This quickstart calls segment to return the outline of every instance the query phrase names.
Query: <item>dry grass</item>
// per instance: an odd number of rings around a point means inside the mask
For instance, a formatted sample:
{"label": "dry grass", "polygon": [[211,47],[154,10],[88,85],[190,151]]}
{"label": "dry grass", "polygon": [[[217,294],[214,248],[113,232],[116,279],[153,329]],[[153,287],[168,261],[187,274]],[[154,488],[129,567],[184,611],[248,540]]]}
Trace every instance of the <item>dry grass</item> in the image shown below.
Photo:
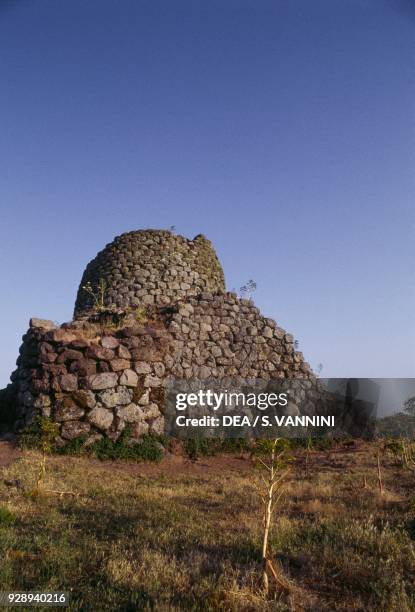
{"label": "dry grass", "polygon": [[[121,464],[101,463],[78,457],[54,457],[49,459],[44,489],[74,493],[60,496],[55,493],[32,496],[30,492],[36,479],[38,454],[29,451],[3,472],[0,484],[0,539],[0,590],[71,590],[71,610],[360,610],[408,611],[415,609],[415,530],[414,475],[389,463],[384,468],[385,496],[378,493],[372,451],[368,446],[354,449],[342,449],[328,458],[326,453],[313,453],[307,478],[301,454],[295,463],[281,508],[275,517],[270,543],[272,556],[292,585],[290,597],[282,596],[266,601],[261,592],[261,538],[260,505],[250,480],[248,459],[241,463],[243,470],[227,469],[225,457],[223,469],[215,468],[220,463],[217,458],[202,460],[207,469],[192,470],[184,464],[175,474],[163,472],[163,463],[155,470]],[[9,486],[17,478],[18,486]]]}

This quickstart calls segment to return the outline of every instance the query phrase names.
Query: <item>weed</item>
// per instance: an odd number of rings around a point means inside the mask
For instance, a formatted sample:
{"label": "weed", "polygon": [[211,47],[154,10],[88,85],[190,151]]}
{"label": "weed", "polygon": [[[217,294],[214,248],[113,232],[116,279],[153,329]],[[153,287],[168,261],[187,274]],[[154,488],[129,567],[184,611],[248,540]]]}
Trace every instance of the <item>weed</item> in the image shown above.
{"label": "weed", "polygon": [[140,324],[145,324],[148,320],[148,314],[146,308],[143,306],[139,306],[135,309],[134,314],[135,320]]}
{"label": "weed", "polygon": [[98,282],[97,286],[93,287],[92,283],[89,280],[86,284],[82,286],[82,290],[86,292],[92,299],[94,308],[99,312],[105,310],[105,298],[107,287],[105,279],[100,278]]}

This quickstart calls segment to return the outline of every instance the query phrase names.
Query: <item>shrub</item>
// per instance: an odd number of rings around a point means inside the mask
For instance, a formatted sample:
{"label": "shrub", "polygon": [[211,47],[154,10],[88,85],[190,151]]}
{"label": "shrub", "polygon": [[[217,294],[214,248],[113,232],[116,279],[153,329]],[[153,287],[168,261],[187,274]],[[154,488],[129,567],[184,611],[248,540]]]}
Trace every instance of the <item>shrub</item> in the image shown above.
{"label": "shrub", "polygon": [[160,461],[163,455],[162,437],[151,434],[144,435],[139,442],[134,443],[128,442],[129,435],[123,433],[119,439],[114,441],[107,437],[101,439],[91,446],[90,452],[101,460],[111,459],[114,460],[118,459],[134,461]]}
{"label": "shrub", "polygon": [[87,438],[86,434],[73,439],[68,442],[63,446],[58,448],[57,451],[59,454],[70,455],[74,455],[76,456],[82,454],[85,450],[83,446]]}
{"label": "shrub", "polygon": [[56,450],[61,454],[66,455],[91,455],[96,457],[101,460],[115,460],[119,459],[133,461],[159,461],[163,455],[163,448],[167,445],[167,441],[161,436],[153,434],[145,434],[139,442],[132,442],[130,439],[130,428],[127,426],[122,433],[119,438],[115,441],[108,437],[104,437],[88,447],[83,446],[87,437],[84,435],[70,441],[64,446]]}
{"label": "shrub", "polygon": [[22,448],[34,448],[42,450],[49,453],[55,450],[54,441],[59,435],[59,428],[57,424],[49,418],[39,416],[35,418],[32,424],[24,429],[19,435],[19,443]]}

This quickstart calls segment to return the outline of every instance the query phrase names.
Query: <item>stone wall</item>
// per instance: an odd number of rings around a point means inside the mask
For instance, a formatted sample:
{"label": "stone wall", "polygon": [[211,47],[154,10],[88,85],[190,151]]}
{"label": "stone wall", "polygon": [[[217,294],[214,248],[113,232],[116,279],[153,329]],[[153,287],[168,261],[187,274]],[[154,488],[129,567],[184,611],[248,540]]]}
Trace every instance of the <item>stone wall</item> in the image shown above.
{"label": "stone wall", "polygon": [[77,319],[87,312],[94,310],[94,299],[82,288],[89,282],[96,289],[101,278],[106,282],[104,305],[125,308],[151,304],[167,304],[188,296],[196,295],[202,292],[214,292],[225,289],[224,274],[211,242],[202,235],[198,235],[192,240],[165,230],[141,230],[122,234],[117,237],[100,252],[87,266],[82,277],[76,300],[74,315]]}
{"label": "stone wall", "polygon": [[177,378],[220,378],[234,376],[267,379],[271,378],[300,377],[306,378],[311,376],[310,365],[305,361],[302,353],[294,350],[294,337],[278,326],[274,320],[261,315],[258,309],[251,300],[238,298],[234,293],[213,294],[204,294],[178,303],[175,310],[167,321],[167,328],[174,341],[171,346],[172,358],[168,363],[171,374]]}
{"label": "stone wall", "polygon": [[163,433],[163,420],[159,408],[162,403],[162,378],[165,373],[164,358],[168,345],[167,333],[161,323],[153,322],[150,326],[130,325],[127,319],[124,329],[103,331],[99,325],[87,322],[79,324],[73,322],[57,328],[49,321],[32,319],[30,330],[24,335],[16,370],[11,378],[16,391],[17,403],[15,429],[19,430],[31,424],[37,415],[50,418],[60,426],[60,443],[82,436],[87,436],[86,444],[93,443],[105,434],[116,440],[128,422],[132,428],[132,439],[136,439],[148,432]]}
{"label": "stone wall", "polygon": [[134,314],[126,312],[121,325],[113,326],[104,325],[95,319],[73,321],[56,328],[51,321],[32,319],[30,328],[23,338],[16,370],[11,377],[17,401],[16,430],[29,425],[37,415],[52,418],[60,427],[60,444],[85,434],[88,445],[104,434],[116,440],[128,422],[132,431],[132,440],[148,432],[163,433],[164,386],[170,378],[204,379],[234,376],[265,379],[313,377],[300,352],[294,350],[294,339],[271,319],[263,317],[251,301],[239,298],[233,293],[203,294],[180,301],[174,305],[159,308],[152,319],[143,324],[135,319]]}

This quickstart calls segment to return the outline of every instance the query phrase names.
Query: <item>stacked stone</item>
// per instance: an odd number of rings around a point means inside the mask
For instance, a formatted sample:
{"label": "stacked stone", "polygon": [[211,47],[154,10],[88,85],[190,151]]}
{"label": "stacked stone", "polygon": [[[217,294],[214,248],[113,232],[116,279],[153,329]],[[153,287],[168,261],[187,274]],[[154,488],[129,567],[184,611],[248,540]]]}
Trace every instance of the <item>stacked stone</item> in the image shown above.
{"label": "stacked stone", "polygon": [[[31,423],[37,414],[53,419],[59,426],[61,443],[85,435],[88,445],[104,434],[116,440],[128,423],[131,429],[131,440],[137,439],[146,432],[163,432],[163,390],[168,379],[221,379],[227,377],[270,379],[314,378],[309,365],[294,347],[294,338],[271,319],[262,316],[251,300],[238,298],[235,293],[225,293],[223,271],[211,243],[202,234],[190,240],[168,231],[144,230],[121,234],[89,263],[83,275],[75,306],[75,320],[58,327],[50,321],[32,319],[29,331],[25,335],[7,397],[14,397],[17,411],[16,430]],[[82,288],[89,282],[95,291],[101,280],[105,282],[104,302],[98,309],[93,296]],[[153,319],[145,325],[139,323],[146,314],[137,307],[151,305]],[[104,307],[117,313],[101,312]]]}
{"label": "stacked stone", "polygon": [[209,294],[203,292],[200,296],[180,302],[167,325],[167,329],[174,340],[170,348],[170,356],[166,360],[169,371],[176,378],[195,378],[202,379],[235,376],[246,378],[259,378],[265,380],[279,378],[309,378],[313,376],[309,364],[305,362],[302,352],[294,350],[294,337],[278,326],[273,319],[262,316],[251,300],[238,298],[234,293]]}
{"label": "stacked stone", "polygon": [[225,290],[224,273],[210,241],[202,235],[198,235],[192,240],[165,230],[141,230],[122,234],[109,244],[87,265],[78,290],[74,314],[75,318],[80,318],[87,313],[94,310],[94,298],[82,288],[90,283],[94,291],[98,292],[99,281],[104,281],[106,287],[104,302],[105,307],[129,308],[157,304],[168,304],[182,298],[204,292],[214,293],[219,290]]}
{"label": "stacked stone", "polygon": [[22,344],[16,370],[11,376],[17,400],[16,430],[29,425],[37,415],[49,417],[59,425],[61,443],[85,435],[87,444],[94,442],[104,434],[116,440],[129,423],[132,441],[149,432],[162,433],[164,428],[163,409],[163,390],[168,378],[220,379],[225,377],[258,378],[264,380],[283,378],[313,378],[312,373],[301,352],[294,350],[294,338],[270,319],[262,316],[252,301],[238,298],[234,293],[202,294],[195,298],[189,298],[173,306],[160,308],[158,319],[142,326],[128,313],[122,328],[115,331],[110,328],[103,330],[99,324],[86,321],[74,321],[57,327],[50,321],[32,319]]}
{"label": "stacked stone", "polygon": [[32,319],[30,330],[24,335],[16,370],[11,377],[16,390],[17,404],[17,420],[14,428],[19,430],[32,423],[35,416],[49,417],[60,426],[60,444],[81,436],[87,436],[85,444],[91,444],[105,435],[116,440],[128,423],[131,430],[131,440],[138,439],[147,432],[162,433],[164,424],[159,407],[163,400],[162,381],[165,371],[163,360],[168,343],[166,331],[161,327],[154,326],[128,325],[116,333],[97,334],[97,326],[86,323],[78,326],[76,322],[56,327],[49,321]]}

